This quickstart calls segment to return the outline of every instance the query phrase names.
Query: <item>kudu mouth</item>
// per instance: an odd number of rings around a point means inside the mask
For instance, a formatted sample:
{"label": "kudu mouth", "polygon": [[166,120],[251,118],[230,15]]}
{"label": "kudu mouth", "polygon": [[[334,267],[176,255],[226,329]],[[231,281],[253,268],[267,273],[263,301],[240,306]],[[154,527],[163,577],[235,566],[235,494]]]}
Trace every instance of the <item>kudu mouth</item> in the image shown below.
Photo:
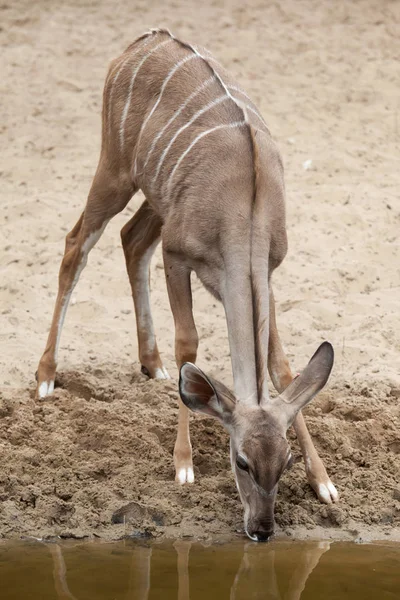
{"label": "kudu mouth", "polygon": [[275,535],[273,530],[269,532],[257,532],[253,534],[251,534],[245,529],[246,534],[249,539],[255,542],[269,542]]}

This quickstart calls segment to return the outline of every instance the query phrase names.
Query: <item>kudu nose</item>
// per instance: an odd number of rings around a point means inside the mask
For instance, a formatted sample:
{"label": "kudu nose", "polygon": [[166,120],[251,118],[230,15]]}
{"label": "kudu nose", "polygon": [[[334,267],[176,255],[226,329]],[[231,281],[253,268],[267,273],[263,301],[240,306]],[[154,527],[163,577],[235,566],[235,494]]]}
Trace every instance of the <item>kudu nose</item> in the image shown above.
{"label": "kudu nose", "polygon": [[253,541],[262,542],[267,542],[272,538],[274,534],[274,529],[269,529],[271,530],[260,530],[249,532],[248,531],[248,535]]}
{"label": "kudu nose", "polygon": [[270,540],[273,536],[274,532],[272,531],[268,532],[260,531],[255,533],[255,536],[259,542],[266,542]]}

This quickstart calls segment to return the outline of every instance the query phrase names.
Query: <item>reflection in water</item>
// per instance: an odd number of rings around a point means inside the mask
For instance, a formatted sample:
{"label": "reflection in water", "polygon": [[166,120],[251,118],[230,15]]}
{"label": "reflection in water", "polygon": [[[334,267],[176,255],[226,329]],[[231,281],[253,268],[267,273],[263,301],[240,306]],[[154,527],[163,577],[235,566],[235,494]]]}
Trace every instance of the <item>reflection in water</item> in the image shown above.
{"label": "reflection in water", "polygon": [[319,600],[323,597],[344,600],[380,600],[400,598],[400,545],[362,545],[321,542],[290,542],[279,541],[266,545],[240,541],[229,544],[208,545],[182,540],[172,544],[168,542],[152,543],[48,543],[22,544],[0,543],[0,600],[128,600],[246,600]]}
{"label": "reflection in water", "polygon": [[289,588],[284,600],[299,600],[305,588],[307,580],[312,572],[318,564],[322,555],[330,549],[330,542],[322,541],[306,547],[303,552],[298,558],[298,564],[293,573],[289,581]]}
{"label": "reflection in water", "polygon": [[[230,600],[249,597],[256,599],[260,598],[274,600],[299,600],[306,584],[307,579],[318,563],[320,558],[330,547],[330,542],[319,542],[314,544],[309,544],[301,555],[298,565],[290,578],[289,588],[284,597],[280,595],[275,572],[275,550],[268,550],[253,543],[245,543],[243,550],[243,557],[236,574],[230,592]],[[150,591],[151,579],[151,566],[152,548],[145,546],[134,546],[132,552],[128,590],[125,600],[148,600]],[[177,600],[190,600],[189,581],[189,556],[192,542],[179,540],[173,543],[177,556],[178,591]],[[48,548],[53,560],[53,571],[57,600],[79,600],[69,591],[66,574],[66,568],[61,546],[56,544],[48,544]]]}
{"label": "reflection in water", "polygon": [[299,557],[299,562],[293,573],[289,575],[290,580],[288,589],[284,595],[280,595],[275,568],[276,552],[272,550],[267,552],[261,552],[252,544],[246,544],[242,561],[231,589],[230,600],[235,600],[246,597],[246,592],[252,599],[287,600],[299,600],[304,589],[308,578],[318,563],[321,557],[330,547],[330,542],[320,542],[308,545]]}
{"label": "reflection in water", "polygon": [[48,546],[48,547],[53,559],[53,572],[55,587],[56,595],[59,600],[77,600],[73,594],[69,590],[66,577],[66,569],[65,562],[63,556],[61,546],[52,544]]}
{"label": "reflection in water", "polygon": [[[252,598],[262,598],[279,599],[279,594],[274,566],[275,558],[275,553],[273,550],[266,553],[262,556],[258,553],[251,551],[251,544],[246,544],[244,548],[244,552],[242,560],[231,589],[230,600],[237,600],[237,598],[244,597],[245,590],[252,590]],[[261,583],[258,576],[260,570],[260,566],[264,581]],[[255,587],[254,576],[257,580]]]}
{"label": "reflection in water", "polygon": [[[291,576],[289,589],[284,596],[280,594],[276,576],[275,565],[276,554],[275,550],[266,551],[260,551],[260,547],[247,543],[244,548],[243,558],[231,589],[230,600],[238,600],[238,598],[246,598],[246,591],[248,596],[255,599],[288,600],[299,600],[304,589],[307,580],[311,573],[317,565],[321,556],[330,548],[330,542],[318,542],[308,545],[299,558],[299,564]],[[259,578],[262,573],[262,582]]]}
{"label": "reflection in water", "polygon": [[190,600],[189,587],[189,554],[192,542],[178,540],[174,543],[174,547],[177,553],[177,561],[178,583],[178,600]]}
{"label": "reflection in water", "polygon": [[151,579],[151,565],[152,547],[135,546],[132,551],[132,556],[130,569],[129,584],[128,591],[126,595],[126,600],[140,599],[147,600],[149,595]]}

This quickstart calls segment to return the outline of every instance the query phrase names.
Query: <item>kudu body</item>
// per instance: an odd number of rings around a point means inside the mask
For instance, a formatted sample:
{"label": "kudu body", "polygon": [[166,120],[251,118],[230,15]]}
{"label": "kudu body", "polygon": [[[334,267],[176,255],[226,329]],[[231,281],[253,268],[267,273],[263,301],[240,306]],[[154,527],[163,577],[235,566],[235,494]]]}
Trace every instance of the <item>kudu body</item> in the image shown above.
{"label": "kudu body", "polygon": [[[294,423],[304,457],[308,479],[322,502],[336,501],[337,494],[313,445],[300,410],[326,382],[334,359],[330,344],[323,344],[303,373],[292,382],[292,376],[278,336],[270,274],[282,262],[287,250],[285,219],[283,171],[280,156],[260,113],[232,78],[209,54],[179,40],[166,30],[154,30],[136,40],[111,66],[104,89],[101,157],[84,212],[67,237],[64,258],[60,267],[58,295],[46,348],[39,364],[37,394],[40,399],[53,392],[60,333],[71,293],[87,260],[87,256],[110,219],[124,208],[139,188],[147,199],[120,232],[135,306],[140,360],[143,372],[154,378],[168,378],[158,351],[150,308],[149,287],[149,263],[157,244],[162,240],[165,275],[176,332],[175,341],[176,363],[181,370],[178,430],[174,454],[177,482],[184,483],[194,480],[187,407],[219,418],[231,434],[231,461],[245,512],[245,530],[252,539],[267,539],[273,531],[273,511],[278,479],[291,460],[285,431]],[[226,313],[235,395],[194,367],[199,340],[193,319],[190,274],[194,270],[207,289],[222,302]],[[273,400],[268,397],[267,363],[274,386],[282,394]]]}

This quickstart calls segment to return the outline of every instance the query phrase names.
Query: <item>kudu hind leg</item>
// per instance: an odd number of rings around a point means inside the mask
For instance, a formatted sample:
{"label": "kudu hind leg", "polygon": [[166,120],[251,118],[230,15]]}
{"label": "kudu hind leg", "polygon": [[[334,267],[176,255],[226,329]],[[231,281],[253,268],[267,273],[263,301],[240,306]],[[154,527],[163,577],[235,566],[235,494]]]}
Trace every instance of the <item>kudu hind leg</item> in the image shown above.
{"label": "kudu hind leg", "polygon": [[150,304],[149,271],[151,259],[156,247],[159,243],[162,223],[146,201],[145,201],[129,222],[121,229],[121,238],[133,296],[136,319],[139,353],[139,357],[142,367],[142,372],[152,378],[161,379],[169,378],[168,372],[163,365],[158,351]]}
{"label": "kudu hind leg", "polygon": [[106,170],[99,168],[93,182],[85,209],[77,223],[66,238],[64,257],[61,263],[59,274],[58,292],[49,333],[45,350],[40,360],[37,373],[37,384],[36,397],[43,398],[51,394],[54,389],[58,347],[62,328],[71,295],[80,275],[86,264],[89,253],[102,234],[109,220],[124,208],[132,196],[135,190],[128,184],[122,189]]}
{"label": "kudu hind leg", "polygon": [[[198,337],[194,321],[192,309],[192,297],[190,279],[190,270],[180,258],[164,250],[164,263],[169,299],[175,323],[175,353],[178,369],[186,362],[195,362],[197,357]],[[194,482],[194,478],[189,427],[189,411],[179,398],[179,408],[177,437],[174,449],[174,462],[176,474],[176,481],[182,484]]]}
{"label": "kudu hind leg", "polygon": [[[320,501],[324,503],[329,503],[336,502],[339,498],[337,490],[331,481],[327,473],[324,465],[317,452],[307,428],[303,415],[299,412],[293,424],[304,459],[307,478],[311,486],[316,493]],[[270,286],[270,325],[268,359],[268,368],[274,386],[280,394],[290,383],[293,379],[288,360],[283,350],[276,324],[275,303],[272,289]]]}

